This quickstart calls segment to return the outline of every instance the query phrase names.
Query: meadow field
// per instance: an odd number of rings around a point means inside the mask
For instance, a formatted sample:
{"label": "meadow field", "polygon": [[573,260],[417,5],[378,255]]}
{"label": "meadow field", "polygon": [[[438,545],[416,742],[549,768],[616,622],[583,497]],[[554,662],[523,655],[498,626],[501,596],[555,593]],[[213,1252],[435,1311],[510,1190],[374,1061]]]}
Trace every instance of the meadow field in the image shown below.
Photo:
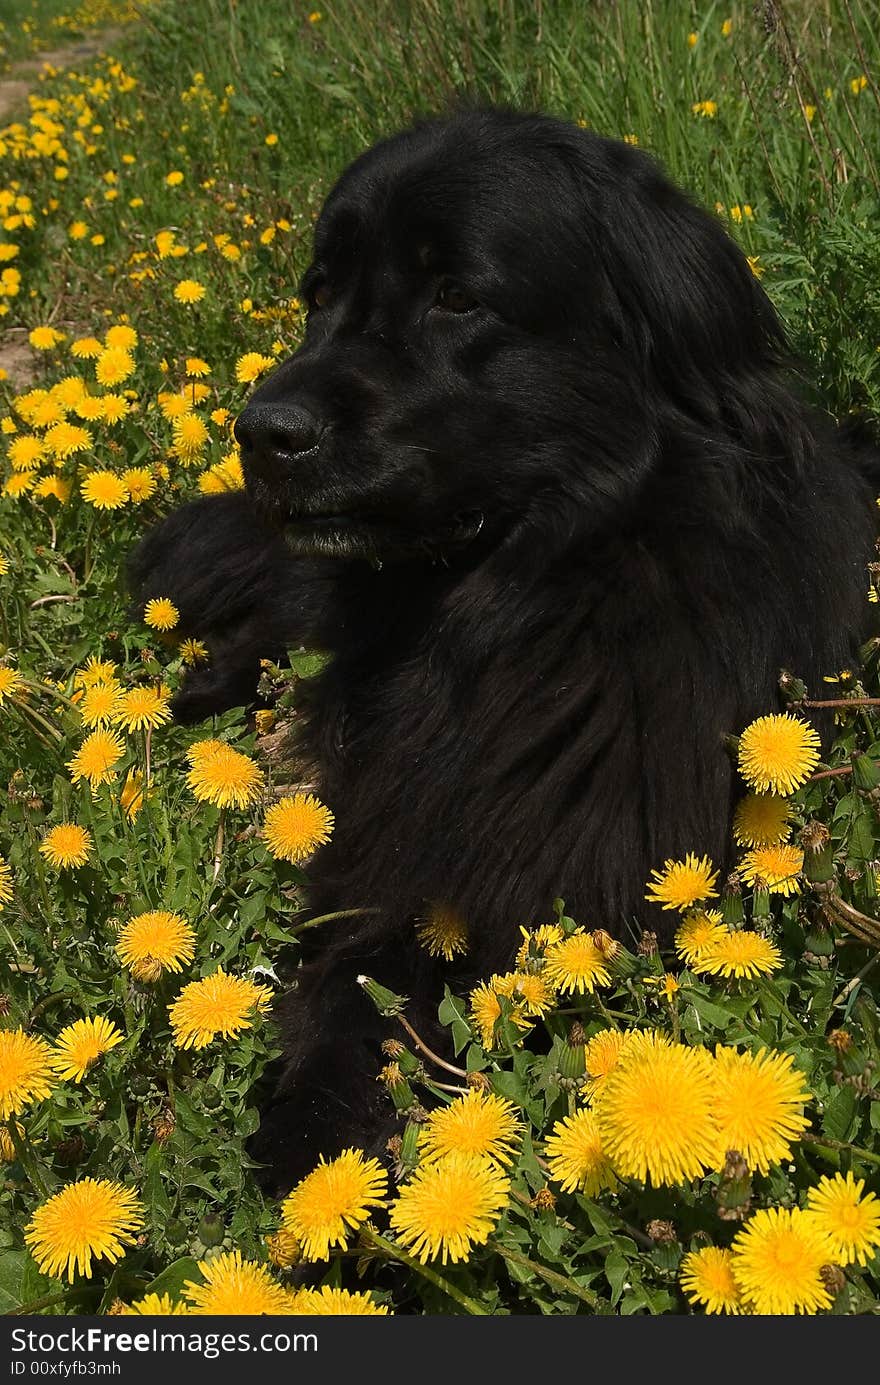
{"label": "meadow field", "polygon": [[[309,260],[311,224],[333,179],[356,153],[415,114],[475,98],[544,109],[645,148],[726,225],[783,317],[809,389],[826,410],[872,430],[880,418],[880,10],[873,0],[722,4],[665,0],[340,0],[316,10],[292,0],[7,1],[0,26],[0,1104],[0,1313],[868,1314],[880,1312],[880,968],[880,640],[865,646],[861,668],[829,669],[823,687],[805,689],[792,669],[766,719],[729,730],[744,789],[732,828],[740,857],[732,878],[705,859],[659,862],[645,893],[679,917],[674,948],[661,953],[652,934],[613,942],[600,919],[525,918],[515,968],[466,994],[436,997],[451,1043],[441,1064],[408,1024],[405,1002],[371,978],[366,989],[396,1034],[376,1065],[401,1124],[384,1163],[354,1149],[318,1167],[280,1205],[262,1196],[245,1148],[278,1042],[271,1000],[295,979],[299,933],[318,925],[303,903],[310,854],[332,831],[333,807],[296,779],[289,747],[301,684],[320,668],[320,652],[299,649],[263,674],[267,708],[182,729],[167,702],[186,671],[211,651],[175,637],[176,608],[162,599],[134,618],[124,583],[125,558],[146,527],[187,498],[243,486],[231,427],[252,386],[298,345],[305,320],[296,285]],[[423,946],[450,959],[467,947],[466,922],[441,914],[421,924]],[[816,703],[835,703],[836,741],[822,761],[810,720]],[[879,600],[880,564],[865,571],[865,602]]]}

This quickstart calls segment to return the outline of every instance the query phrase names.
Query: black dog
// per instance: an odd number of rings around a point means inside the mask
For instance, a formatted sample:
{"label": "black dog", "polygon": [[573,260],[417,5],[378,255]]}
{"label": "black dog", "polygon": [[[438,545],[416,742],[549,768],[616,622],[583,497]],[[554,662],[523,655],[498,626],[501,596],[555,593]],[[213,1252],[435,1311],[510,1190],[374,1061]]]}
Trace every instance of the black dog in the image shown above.
{"label": "black dog", "polygon": [[189,722],[254,698],[259,658],[304,643],[334,656],[314,685],[306,740],[337,829],[311,868],[315,912],[366,905],[380,912],[329,926],[283,1007],[288,1066],[255,1145],[278,1189],[347,1143],[381,1147],[389,1112],[375,1080],[381,1023],[354,980],[363,971],[411,997],[418,1022],[428,1024],[442,993],[439,969],[416,943],[413,924],[435,905],[450,906],[468,922],[472,946],[458,986],[509,966],[522,924],[547,920],[556,895],[579,922],[618,933],[660,919],[643,897],[650,869],[691,850],[725,860],[735,773],[722,739],[773,706],[781,665],[811,682],[849,662],[864,630],[878,457],[800,401],[786,375],[784,335],[768,298],[718,221],[692,204],[641,151],[543,117],[485,110],[422,123],[364,153],[333,188],[316,228],[314,261],[301,287],[310,309],[305,345],[258,389],[236,424],[248,493],[194,502],[149,533],[132,561],[137,598],[168,594],[181,608],[181,629],[208,641],[212,663],[177,695],[176,715]]}

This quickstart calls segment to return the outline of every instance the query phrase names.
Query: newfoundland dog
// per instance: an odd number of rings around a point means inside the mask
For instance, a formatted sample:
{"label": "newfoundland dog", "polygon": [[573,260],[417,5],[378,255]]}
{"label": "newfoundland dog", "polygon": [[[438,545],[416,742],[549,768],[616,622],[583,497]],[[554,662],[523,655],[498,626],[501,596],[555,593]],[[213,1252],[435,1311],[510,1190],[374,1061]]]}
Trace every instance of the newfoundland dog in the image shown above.
{"label": "newfoundland dog", "polygon": [[789,373],[784,335],[769,299],[718,219],[699,208],[640,150],[545,116],[483,109],[421,122],[365,152],[340,176],[316,224],[313,259],[301,286],[309,316],[304,345],[256,390],[236,423],[247,491],[188,503],[145,536],[131,562],[136,601],[169,595],[181,610],[180,630],[207,642],[210,666],[189,676],[174,705],[178,719],[192,723],[255,698],[260,659],[302,645],[332,656],[309,686],[303,743],[337,827],[310,867],[313,913],[361,907],[374,911],[323,925],[281,1008],[287,1062],[253,1148],[276,1190],[349,1143],[380,1150],[391,1112],[376,1078],[383,1025],[354,979],[363,971],[410,997],[413,1020],[429,1030],[449,972],[419,947],[415,926],[435,908],[451,909],[467,923],[471,948],[451,983],[459,989],[509,965],[523,926],[549,919],[555,896],[579,922],[621,935],[661,921],[644,897],[650,869],[691,850],[725,861],[736,775],[724,738],[774,706],[781,666],[812,683],[850,662],[864,631],[880,468],[871,448],[802,401]]}

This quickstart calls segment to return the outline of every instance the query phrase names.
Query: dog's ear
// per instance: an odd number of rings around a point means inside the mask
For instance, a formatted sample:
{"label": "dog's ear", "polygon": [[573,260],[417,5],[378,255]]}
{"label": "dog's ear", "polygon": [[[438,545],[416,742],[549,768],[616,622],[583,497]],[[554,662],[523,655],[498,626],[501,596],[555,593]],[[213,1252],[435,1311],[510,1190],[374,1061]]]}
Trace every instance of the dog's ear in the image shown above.
{"label": "dog's ear", "polygon": [[787,354],[783,330],[775,311],[744,256],[716,216],[703,210],[665,176],[653,159],[640,150],[573,129],[574,170],[581,177],[592,252],[598,259],[604,287],[603,298],[616,318],[616,334],[639,350],[657,379],[687,389],[687,378],[704,382],[763,371]]}

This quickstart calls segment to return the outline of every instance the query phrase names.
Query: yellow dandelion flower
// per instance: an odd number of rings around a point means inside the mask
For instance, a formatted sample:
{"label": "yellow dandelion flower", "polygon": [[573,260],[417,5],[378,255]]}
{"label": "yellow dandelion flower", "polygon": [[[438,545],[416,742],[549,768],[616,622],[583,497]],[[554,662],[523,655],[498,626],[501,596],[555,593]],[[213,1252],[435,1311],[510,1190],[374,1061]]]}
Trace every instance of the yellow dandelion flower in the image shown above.
{"label": "yellow dandelion flower", "polygon": [[697,858],[694,854],[688,852],[684,861],[666,860],[662,871],[652,870],[652,879],[648,883],[648,893],[645,897],[648,901],[661,904],[664,910],[674,909],[682,912],[707,899],[717,897],[716,883],[718,874],[708,857]]}
{"label": "yellow dandelion flower", "polygon": [[329,840],[333,830],[334,820],[333,813],[312,794],[298,793],[290,797],[285,797],[267,810],[264,821],[263,836],[269,851],[275,857],[295,864],[303,861]]}
{"label": "yellow dandelion flower", "polygon": [[777,893],[787,897],[800,891],[800,873],[803,867],[804,850],[792,844],[782,844],[756,848],[746,853],[738,869],[746,884],[753,885],[760,880],[771,893]]}
{"label": "yellow dandelion flower", "polygon": [[119,799],[120,806],[129,821],[134,821],[139,813],[144,801],[143,774],[138,768],[128,771]]}
{"label": "yellow dandelion flower", "polygon": [[675,935],[674,949],[689,967],[711,945],[727,935],[727,930],[723,923],[721,913],[715,910],[702,910],[687,914]]}
{"label": "yellow dandelion flower", "polygon": [[178,170],[173,170],[166,175],[165,179],[165,183],[170,187],[178,186],[184,182],[184,175],[182,171]]}
{"label": "yellow dandelion flower", "polygon": [[792,1315],[796,1313],[814,1314],[831,1306],[832,1298],[821,1277],[821,1268],[832,1260],[832,1247],[827,1237],[808,1214],[797,1208],[789,1209],[775,1207],[756,1211],[735,1237],[731,1247],[733,1274],[749,1312],[761,1315]]}
{"label": "yellow dandelion flower", "polygon": [[520,926],[520,931],[524,940],[517,953],[515,963],[517,970],[521,971],[525,969],[530,962],[542,958],[547,947],[551,944],[563,940],[565,936],[564,930],[557,924],[546,924],[532,930]]}
{"label": "yellow dandelion flower", "polygon": [[121,929],[115,950],[123,966],[128,967],[136,979],[145,982],[156,982],[165,971],[180,972],[183,965],[192,961],[195,954],[195,934],[190,924],[180,915],[163,910],[145,912],[131,918]]}
{"label": "yellow dandelion flower", "polygon": [[127,490],[130,500],[134,503],[140,503],[152,497],[157,488],[156,478],[149,468],[132,468],[123,472],[121,479]]}
{"label": "yellow dandelion flower", "polygon": [[588,1081],[587,1093],[591,1098],[600,1088],[604,1080],[616,1067],[622,1051],[629,1039],[629,1035],[623,1031],[607,1028],[594,1035],[585,1046],[585,1068]]}
{"label": "yellow dandelion flower", "polygon": [[701,117],[712,119],[717,115],[718,106],[716,102],[709,100],[704,100],[692,104],[692,113]]}
{"label": "yellow dandelion flower", "polygon": [[801,719],[787,713],[760,717],[744,730],[739,740],[738,761],[740,772],[751,788],[760,793],[790,794],[803,784],[819,763],[821,742],[813,727]]}
{"label": "yellow dandelion flower", "polygon": [[72,823],[63,823],[49,830],[44,836],[39,848],[41,854],[55,868],[79,867],[85,864],[92,848],[92,838],[88,830]]}
{"label": "yellow dandelion flower", "polygon": [[[125,753],[125,743],[115,732],[102,728],[97,728],[85,741],[71,761],[66,763],[74,783],[86,778],[93,789],[104,783],[112,782],[116,777],[118,764]],[[94,695],[94,688],[90,692]]]}
{"label": "yellow dandelion flower", "polygon": [[110,682],[99,682],[86,688],[78,705],[83,724],[88,727],[95,727],[103,725],[110,721],[116,708],[121,691],[120,685],[115,678]]}
{"label": "yellow dandelion flower", "polygon": [[192,766],[200,765],[211,758],[219,752],[229,748],[226,742],[216,738],[207,738],[195,742],[189,746],[185,752],[187,758]]}
{"label": "yellow dandelion flower", "polygon": [[61,1078],[81,1082],[97,1060],[124,1040],[124,1034],[110,1021],[103,1017],[81,1019],[65,1027],[57,1037],[52,1055],[52,1065]]}
{"label": "yellow dandelion flower", "polygon": [[108,426],[113,426],[120,422],[130,414],[132,410],[131,403],[123,395],[108,393],[99,400],[100,408],[100,416]]}
{"label": "yellow dandelion flower", "polygon": [[13,874],[11,868],[2,856],[0,856],[0,910],[13,899]]}
{"label": "yellow dandelion flower", "polygon": [[133,1245],[144,1220],[143,1209],[135,1193],[121,1184],[102,1179],[84,1178],[67,1186],[38,1208],[25,1230],[24,1238],[42,1273],[59,1279],[66,1274],[71,1284],[76,1271],[91,1279],[93,1257],[115,1263],[123,1256],[126,1246]]}
{"label": "yellow dandelion flower", "polygon": [[556,1001],[556,990],[553,983],[544,973],[538,974],[530,972],[512,972],[493,978],[493,986],[496,994],[505,996],[517,1003],[517,1012],[528,1018],[540,1017],[553,1007]]}
{"label": "yellow dandelion flower", "polygon": [[523,1127],[511,1102],[492,1093],[471,1089],[467,1094],[432,1112],[419,1130],[419,1151],[426,1164],[455,1152],[485,1157],[502,1166],[511,1162],[522,1138]]}
{"label": "yellow dandelion flower", "polygon": [[544,977],[562,993],[592,993],[596,986],[610,985],[611,979],[604,953],[597,947],[591,935],[579,928],[563,940],[552,944],[545,951]]}
{"label": "yellow dandelion flower", "polygon": [[832,1177],[823,1175],[818,1185],[809,1191],[806,1216],[812,1219],[818,1230],[830,1241],[832,1249],[831,1262],[844,1266],[856,1262],[863,1267],[874,1256],[880,1244],[880,1202],[874,1192],[863,1195],[864,1179],[855,1180],[849,1171],[846,1176],[837,1173]]}
{"label": "yellow dandelion flower", "polygon": [[162,684],[158,687],[141,686],[130,689],[120,695],[119,703],[113,718],[114,722],[131,732],[149,727],[154,728],[171,720],[171,712],[169,704],[170,690],[166,685]]}
{"label": "yellow dandelion flower", "polygon": [[94,359],[99,356],[104,348],[97,337],[85,337],[74,340],[70,348],[71,354],[78,359]]}
{"label": "yellow dandelion flower", "polygon": [[[9,1129],[5,1124],[0,1127],[0,1163],[10,1163],[15,1162],[17,1156],[15,1144]],[[15,1127],[17,1135],[21,1137],[22,1131],[20,1126],[16,1125]]]}
{"label": "yellow dandelion flower", "polygon": [[116,664],[111,661],[101,661],[94,656],[90,656],[83,668],[77,671],[74,677],[74,688],[87,688],[99,683],[114,683],[118,685]]}
{"label": "yellow dandelion flower", "polygon": [[257,352],[244,353],[237,361],[235,369],[236,380],[240,383],[252,383],[262,374],[276,364],[273,358]]}
{"label": "yellow dandelion flower", "polygon": [[8,446],[7,453],[9,463],[15,471],[27,471],[38,467],[45,456],[45,447],[42,439],[33,434],[20,434],[12,439]]}
{"label": "yellow dandelion flower", "polygon": [[271,991],[246,979],[228,975],[220,967],[215,973],[185,986],[176,1000],[168,1007],[175,1045],[182,1048],[204,1048],[219,1035],[225,1038],[235,1038],[241,1031],[252,1027],[254,1016],[263,1014],[271,1004]]}
{"label": "yellow dandelion flower", "polygon": [[250,806],[258,796],[262,781],[261,773],[255,762],[249,757],[222,743],[212,754],[203,756],[194,763],[187,776],[187,782],[197,800],[210,802],[219,807],[233,806],[243,808]]}
{"label": "yellow dandelion flower", "polygon": [[27,1034],[21,1029],[0,1030],[0,1121],[5,1122],[23,1110],[25,1106],[49,1095],[54,1081],[50,1047],[41,1039]]}
{"label": "yellow dandelion flower", "polygon": [[102,350],[95,363],[95,373],[98,383],[106,387],[111,387],[121,383],[130,378],[136,368],[136,363],[130,351],[122,347],[107,346]]}
{"label": "yellow dandelion flower", "polygon": [[473,1245],[484,1244],[493,1230],[509,1198],[510,1186],[507,1177],[489,1160],[470,1154],[452,1153],[434,1163],[418,1167],[409,1181],[402,1186],[390,1212],[390,1223],[400,1242],[423,1263],[439,1256],[442,1264],[466,1260]]}
{"label": "yellow dandelion flower", "polygon": [[298,1291],[293,1297],[292,1302],[286,1311],[295,1315],[317,1315],[340,1316],[346,1315],[377,1316],[389,1315],[389,1310],[386,1306],[378,1304],[369,1294],[335,1288],[325,1285],[317,1289],[306,1289]]}
{"label": "yellow dandelion flower", "polygon": [[44,442],[47,453],[57,461],[65,460],[79,452],[90,448],[93,443],[92,435],[86,428],[63,421],[49,428],[45,435]]}
{"label": "yellow dandelion flower", "polygon": [[184,1283],[183,1292],[194,1315],[231,1316],[282,1314],[289,1311],[289,1293],[273,1279],[266,1266],[243,1260],[240,1251],[233,1250],[221,1254],[214,1259],[199,1262],[199,1269],[205,1282],[200,1285],[191,1280]]}
{"label": "yellow dandelion flower", "polygon": [[703,1050],[671,1043],[652,1031],[631,1034],[614,1069],[605,1078],[595,1098],[595,1111],[608,1157],[619,1175],[658,1185],[681,1183],[699,1175],[708,1167],[714,1167],[717,1154],[717,1132],[712,1114],[713,1080],[712,1058]]}
{"label": "yellow dandelion flower", "polygon": [[[470,1006],[471,1020],[479,1035],[483,1048],[492,1049],[495,1044],[495,1031],[497,1023],[501,1019],[502,1010],[496,985],[502,978],[496,975],[470,992]],[[510,1015],[512,1022],[523,1031],[527,1031],[531,1026],[525,1016],[525,1008],[523,1003],[513,1005]]]}
{"label": "yellow dandelion flower", "polygon": [[193,638],[186,638],[180,642],[179,649],[180,656],[184,663],[191,665],[206,661],[210,655],[207,646],[200,640]]}
{"label": "yellow dandelion flower", "polygon": [[466,953],[468,949],[468,931],[466,923],[455,911],[445,905],[435,905],[427,918],[419,921],[416,927],[416,935],[420,944],[433,957],[442,957],[447,961],[452,961],[456,955]]}
{"label": "yellow dandelion flower", "polygon": [[714,1113],[719,1131],[719,1167],[723,1167],[726,1151],[737,1150],[751,1169],[767,1175],[771,1165],[790,1157],[791,1143],[798,1139],[809,1123],[803,1114],[804,1104],[812,1098],[803,1075],[794,1065],[792,1057],[762,1049],[756,1054],[719,1046],[715,1050],[714,1076]]}
{"label": "yellow dandelion flower", "polygon": [[737,1315],[742,1312],[740,1290],[734,1278],[732,1267],[733,1259],[731,1251],[709,1246],[690,1252],[683,1257],[680,1268],[680,1278],[683,1291],[690,1303],[703,1306],[708,1314],[728,1314]]}
{"label": "yellow dandelion flower", "polygon": [[43,477],[34,488],[34,495],[41,498],[51,497],[57,500],[61,504],[66,504],[72,491],[72,483],[57,475]]}
{"label": "yellow dandelion flower", "polygon": [[162,391],[158,396],[158,402],[160,410],[166,419],[173,422],[175,419],[191,412],[190,399],[179,393],[170,393]]}
{"label": "yellow dandelion flower", "polygon": [[213,465],[200,474],[198,480],[199,489],[204,494],[220,494],[243,489],[245,484],[242,466],[238,455],[230,453],[220,462]]}
{"label": "yellow dandelion flower", "polygon": [[63,341],[65,334],[49,326],[38,326],[30,331],[28,338],[29,343],[34,349],[43,351],[52,349]]}
{"label": "yellow dandelion flower", "polygon": [[776,946],[760,935],[750,930],[724,931],[722,936],[712,941],[690,965],[695,972],[726,977],[751,978],[777,970],[783,965],[781,954]]}
{"label": "yellow dandelion flower", "polygon": [[188,411],[174,418],[172,426],[173,432],[172,452],[184,463],[190,463],[198,457],[209,440],[209,432],[203,420],[195,414]]}
{"label": "yellow dandelion flower", "polygon": [[5,481],[3,485],[3,494],[14,499],[19,499],[33,489],[36,483],[36,478],[33,471],[13,472]]}
{"label": "yellow dandelion flower", "polygon": [[375,1158],[368,1158],[359,1150],[347,1149],[338,1157],[328,1162],[322,1159],[314,1170],[297,1184],[281,1205],[283,1226],[298,1238],[308,1260],[326,1260],[333,1246],[346,1247],[352,1232],[369,1219],[372,1208],[384,1206],[387,1193],[387,1175]]}
{"label": "yellow dandelion flower", "polygon": [[162,597],[149,600],[146,604],[144,612],[144,624],[158,631],[167,631],[172,629],[178,624],[180,616],[179,610],[169,598]]}
{"label": "yellow dandelion flower", "polygon": [[596,1115],[592,1110],[584,1109],[555,1123],[545,1146],[550,1178],[568,1192],[582,1191],[588,1198],[595,1198],[604,1189],[615,1190],[617,1179],[604,1148]]}
{"label": "yellow dandelion flower", "polygon": [[18,672],[6,666],[0,665],[0,708],[7,700],[12,699],[23,690],[24,684],[22,679]]}
{"label": "yellow dandelion flower", "polygon": [[127,323],[119,323],[111,326],[107,331],[104,338],[106,347],[131,351],[138,345],[139,338],[136,329]]}
{"label": "yellow dandelion flower", "polygon": [[184,1304],[175,1300],[167,1293],[150,1293],[119,1310],[121,1315],[167,1316],[172,1315],[190,1315],[190,1309]]}
{"label": "yellow dandelion flower", "polygon": [[187,357],[185,363],[185,368],[187,376],[193,378],[203,378],[211,373],[211,365],[202,358],[194,357]]}
{"label": "yellow dandelion flower", "polygon": [[734,815],[733,834],[738,845],[751,848],[777,845],[787,840],[790,833],[790,805],[784,797],[774,793],[750,793],[741,800]]}
{"label": "yellow dandelion flower", "polygon": [[299,1264],[303,1257],[302,1247],[298,1237],[291,1229],[282,1225],[276,1231],[265,1238],[265,1242],[269,1258],[272,1264],[281,1269],[291,1268]]}
{"label": "yellow dandelion flower", "polygon": [[128,500],[128,490],[122,478],[108,470],[88,472],[81,484],[81,492],[85,500],[94,507],[101,510],[114,510],[122,507]]}
{"label": "yellow dandelion flower", "polygon": [[174,298],[179,302],[186,305],[191,305],[199,302],[205,297],[206,291],[205,287],[197,281],[190,279],[184,279],[175,286],[174,293]]}

